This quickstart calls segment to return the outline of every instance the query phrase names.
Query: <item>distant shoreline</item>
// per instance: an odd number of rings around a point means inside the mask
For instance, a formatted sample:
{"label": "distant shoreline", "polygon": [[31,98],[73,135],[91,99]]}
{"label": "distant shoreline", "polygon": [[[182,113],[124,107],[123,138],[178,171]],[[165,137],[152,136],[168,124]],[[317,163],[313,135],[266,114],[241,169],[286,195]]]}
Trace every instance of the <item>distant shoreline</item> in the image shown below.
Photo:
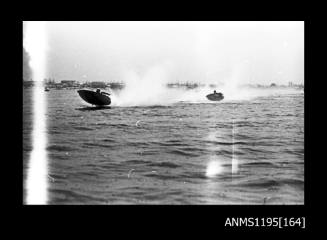
{"label": "distant shoreline", "polygon": [[[103,89],[122,90],[127,86],[123,83],[117,82],[106,83],[104,82],[100,82],[80,83],[76,81],[72,80],[70,81],[63,81],[59,83],[55,82],[49,82],[45,81],[43,86],[50,89],[59,89],[57,90],[66,89],[76,89],[89,88],[94,89],[98,88]],[[304,89],[304,84],[296,84],[282,85],[278,85],[273,83],[269,85],[255,84],[244,84],[239,86],[243,88],[268,89],[300,89],[298,90]],[[220,88],[224,86],[213,84],[191,83],[167,83],[166,86],[168,88],[178,88],[191,89],[208,87],[213,89],[216,88]],[[34,86],[36,82],[32,81],[23,81],[23,87],[26,88]]]}

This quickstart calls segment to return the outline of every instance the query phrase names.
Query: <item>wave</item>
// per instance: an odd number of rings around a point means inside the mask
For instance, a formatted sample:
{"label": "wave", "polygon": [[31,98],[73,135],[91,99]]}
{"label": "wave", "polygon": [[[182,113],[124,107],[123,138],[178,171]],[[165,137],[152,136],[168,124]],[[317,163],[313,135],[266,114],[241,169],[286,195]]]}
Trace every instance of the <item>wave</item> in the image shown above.
{"label": "wave", "polygon": [[73,128],[77,130],[86,131],[91,131],[95,129],[92,128],[80,126],[74,126]]}
{"label": "wave", "polygon": [[181,150],[175,149],[176,150],[171,150],[167,152],[169,153],[179,155],[193,157],[199,156],[199,154],[192,153]]}
{"label": "wave", "polygon": [[263,188],[282,187],[286,185],[288,185],[298,187],[304,187],[304,181],[299,179],[277,179],[279,178],[273,179],[265,179],[259,178],[261,179],[253,180],[248,180],[242,183],[238,183],[238,186],[245,187]]}
{"label": "wave", "polygon": [[151,163],[151,161],[141,160],[128,160],[123,162],[126,162],[124,163],[133,164],[146,164]]}
{"label": "wave", "polygon": [[169,174],[161,174],[151,173],[147,173],[149,174],[144,174],[144,176],[152,178],[155,178],[159,180],[180,180],[180,176],[179,175]]}
{"label": "wave", "polygon": [[162,142],[158,143],[158,145],[165,146],[175,146],[173,147],[178,146],[176,147],[190,146],[186,143],[184,143],[178,140],[179,141],[170,142],[172,141]]}
{"label": "wave", "polygon": [[243,163],[242,166],[258,166],[269,167],[273,167],[276,165],[271,162],[259,161],[257,162]]}
{"label": "wave", "polygon": [[239,145],[252,145],[252,143],[248,142],[236,141],[238,142],[225,142],[215,141],[205,140],[202,142],[207,143],[218,145],[224,145],[228,146]]}
{"label": "wave", "polygon": [[101,141],[105,142],[114,143],[117,141],[113,139],[102,139]]}
{"label": "wave", "polygon": [[176,168],[181,167],[180,165],[170,162],[161,162],[157,163],[153,163],[147,165],[149,166],[162,167],[172,168]]}
{"label": "wave", "polygon": [[52,196],[50,204],[63,204],[69,202],[69,204],[75,203],[76,204],[87,204],[98,203],[102,203],[106,200],[100,197],[94,197],[91,195],[82,194],[75,191],[62,189],[50,189],[50,195],[54,195]]}
{"label": "wave", "polygon": [[238,184],[238,186],[245,187],[263,188],[266,188],[274,186],[280,186],[281,184],[281,183],[275,180],[269,179],[260,179],[256,180],[248,180],[244,182]]}
{"label": "wave", "polygon": [[70,151],[74,151],[77,149],[67,145],[63,145],[53,144],[55,145],[51,145],[46,148],[46,150],[51,151],[57,151],[61,152],[63,151],[67,152]]}
{"label": "wave", "polygon": [[91,147],[95,147],[108,148],[112,148],[115,146],[105,144],[95,143],[83,143],[83,146]]}
{"label": "wave", "polygon": [[95,125],[100,126],[108,126],[111,124],[104,122],[98,122],[100,123],[95,123]]}

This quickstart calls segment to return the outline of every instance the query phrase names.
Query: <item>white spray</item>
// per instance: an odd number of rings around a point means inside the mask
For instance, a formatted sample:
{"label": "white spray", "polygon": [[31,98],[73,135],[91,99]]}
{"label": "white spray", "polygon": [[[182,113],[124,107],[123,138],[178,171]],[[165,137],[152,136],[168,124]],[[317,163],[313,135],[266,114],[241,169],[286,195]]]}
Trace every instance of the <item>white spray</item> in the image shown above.
{"label": "white spray", "polygon": [[[117,106],[139,106],[162,105],[168,105],[179,102],[200,103],[212,103],[217,104],[217,102],[212,102],[207,99],[206,96],[216,90],[223,93],[225,99],[219,103],[234,101],[252,100],[257,97],[260,97],[274,95],[298,93],[300,91],[295,89],[265,88],[261,89],[257,88],[242,86],[241,84],[243,79],[246,74],[242,74],[246,71],[236,67],[230,77],[221,80],[221,83],[215,88],[210,87],[209,84],[192,89],[180,88],[168,88],[166,83],[174,83],[173,78],[171,78],[170,71],[165,65],[156,65],[145,70],[144,73],[140,73],[134,70],[128,70],[122,77],[126,86],[124,90],[112,93],[112,105]],[[182,82],[186,83],[187,81]]]}
{"label": "white spray", "polygon": [[[273,89],[271,88],[259,89],[242,86],[242,84],[250,82],[269,82],[269,80],[260,78],[274,77],[268,74],[274,67],[267,64],[259,64],[254,60],[253,53],[262,56],[252,44],[244,45],[243,42],[236,42],[238,35],[231,34],[234,30],[229,28],[235,28],[235,24],[222,24],[222,26],[214,22],[209,22],[205,24],[201,22],[196,22],[194,35],[186,46],[193,46],[187,50],[188,56],[180,59],[184,61],[178,61],[178,55],[166,55],[162,62],[158,61],[149,66],[149,64],[144,64],[141,71],[135,66],[128,69],[122,72],[120,78],[126,84],[126,88],[118,94],[113,94],[112,105],[123,106],[150,105],[166,105],[182,101],[198,103],[211,103],[206,97],[207,94],[212,93],[214,89],[224,94],[224,98],[223,102],[229,101],[250,100],[257,97],[278,94],[291,93],[295,90],[287,89]],[[198,83],[204,85],[194,89],[179,88],[175,89],[167,88],[167,83]],[[259,74],[266,68],[269,70],[264,76]],[[210,84],[218,85],[215,89],[211,88]],[[142,65],[142,56],[140,56],[140,62],[136,65]],[[249,45],[249,49],[245,48]],[[167,60],[170,61],[168,65]]]}

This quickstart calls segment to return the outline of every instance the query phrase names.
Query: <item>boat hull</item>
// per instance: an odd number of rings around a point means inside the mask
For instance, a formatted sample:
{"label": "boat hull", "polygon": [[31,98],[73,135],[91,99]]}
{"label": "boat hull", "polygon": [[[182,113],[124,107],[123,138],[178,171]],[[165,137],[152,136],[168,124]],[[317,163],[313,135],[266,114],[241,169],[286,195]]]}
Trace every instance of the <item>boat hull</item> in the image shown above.
{"label": "boat hull", "polygon": [[224,99],[224,96],[222,94],[218,94],[212,93],[213,94],[209,94],[206,96],[208,100],[215,101],[220,101]]}
{"label": "boat hull", "polygon": [[106,95],[89,90],[79,90],[77,91],[80,97],[85,101],[90,104],[98,106],[110,105],[111,103],[111,98]]}

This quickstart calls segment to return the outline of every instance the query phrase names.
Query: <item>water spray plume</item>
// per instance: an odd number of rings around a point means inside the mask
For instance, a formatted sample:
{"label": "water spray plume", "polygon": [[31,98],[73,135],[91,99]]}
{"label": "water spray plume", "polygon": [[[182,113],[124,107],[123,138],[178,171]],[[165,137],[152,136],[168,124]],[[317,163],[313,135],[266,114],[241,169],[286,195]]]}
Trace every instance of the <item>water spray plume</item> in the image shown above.
{"label": "water spray plume", "polygon": [[124,90],[118,95],[113,96],[116,101],[112,101],[117,105],[122,106],[126,106],[166,104],[173,96],[169,96],[166,85],[168,78],[167,73],[169,68],[164,64],[160,65],[156,65],[146,69],[144,72],[138,72],[134,70],[127,70],[123,75],[123,81],[126,86]]}

